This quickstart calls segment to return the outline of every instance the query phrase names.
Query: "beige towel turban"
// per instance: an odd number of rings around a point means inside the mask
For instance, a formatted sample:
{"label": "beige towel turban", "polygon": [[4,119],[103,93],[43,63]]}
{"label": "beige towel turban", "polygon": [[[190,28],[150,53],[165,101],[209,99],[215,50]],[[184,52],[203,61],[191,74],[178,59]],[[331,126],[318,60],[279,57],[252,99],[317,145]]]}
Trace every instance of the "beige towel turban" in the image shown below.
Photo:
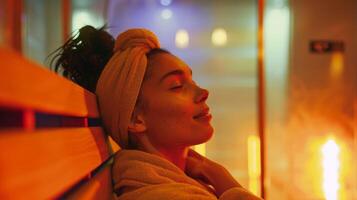
{"label": "beige towel turban", "polygon": [[101,116],[106,130],[119,145],[123,148],[128,148],[128,127],[137,99],[145,73],[147,65],[147,60],[146,53],[155,48],[160,48],[159,42],[155,34],[148,30],[144,29],[129,29],[118,36],[115,43],[114,52],[113,56],[106,65],[99,78],[96,88],[96,92],[98,99]]}

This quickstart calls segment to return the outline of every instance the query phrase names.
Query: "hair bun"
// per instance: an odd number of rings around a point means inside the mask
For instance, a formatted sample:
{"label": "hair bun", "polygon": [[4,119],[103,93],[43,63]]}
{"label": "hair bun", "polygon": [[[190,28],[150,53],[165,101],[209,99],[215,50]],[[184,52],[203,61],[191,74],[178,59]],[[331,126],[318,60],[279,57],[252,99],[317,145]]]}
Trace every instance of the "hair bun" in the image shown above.
{"label": "hair bun", "polygon": [[104,30],[104,27],[97,29],[88,25],[81,28],[78,34],[72,37],[61,47],[54,52],[55,54],[51,62],[51,63],[55,62],[54,70],[58,72],[60,68],[63,69],[63,75],[85,88],[93,92],[95,91],[97,81],[104,67],[112,55],[113,54],[114,38],[109,33]]}

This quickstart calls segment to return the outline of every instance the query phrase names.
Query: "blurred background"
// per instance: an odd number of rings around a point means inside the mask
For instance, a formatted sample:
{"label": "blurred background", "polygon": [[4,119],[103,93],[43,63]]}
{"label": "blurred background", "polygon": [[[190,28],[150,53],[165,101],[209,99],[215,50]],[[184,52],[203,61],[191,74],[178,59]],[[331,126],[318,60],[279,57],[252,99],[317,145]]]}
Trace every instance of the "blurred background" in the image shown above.
{"label": "blurred background", "polygon": [[265,199],[279,200],[283,199],[346,200],[357,199],[357,59],[354,57],[357,51],[357,0],[334,0],[222,0],[218,1],[208,0],[16,0],[0,0],[0,45],[14,49],[30,59],[47,67],[46,57],[63,43],[81,27],[88,24],[99,28],[106,24],[110,33],[114,36],[128,28],[139,27],[149,28],[157,34],[163,47],[182,58],[193,70],[194,79],[202,86],[210,90],[209,104],[211,108],[215,133],[213,139],[206,144],[196,146],[195,150],[224,165],[242,185],[258,195],[264,195]]}

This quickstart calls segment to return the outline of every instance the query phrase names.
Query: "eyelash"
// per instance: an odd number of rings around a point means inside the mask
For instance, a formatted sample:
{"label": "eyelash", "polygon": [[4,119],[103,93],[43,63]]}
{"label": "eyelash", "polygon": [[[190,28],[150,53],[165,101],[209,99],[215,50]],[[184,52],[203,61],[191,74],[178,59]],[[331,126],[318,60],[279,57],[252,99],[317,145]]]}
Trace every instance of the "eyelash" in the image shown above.
{"label": "eyelash", "polygon": [[184,86],[183,85],[180,85],[170,88],[170,90],[175,90],[180,89]]}

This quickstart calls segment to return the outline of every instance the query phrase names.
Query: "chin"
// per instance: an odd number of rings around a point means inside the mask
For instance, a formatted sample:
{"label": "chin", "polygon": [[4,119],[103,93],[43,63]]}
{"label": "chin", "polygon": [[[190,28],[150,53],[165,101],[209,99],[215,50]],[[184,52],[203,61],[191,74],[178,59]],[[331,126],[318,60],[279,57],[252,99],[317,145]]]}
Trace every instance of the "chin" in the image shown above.
{"label": "chin", "polygon": [[208,142],[212,137],[214,132],[214,130],[212,126],[209,126],[207,129],[201,132],[200,137],[195,143],[194,145],[196,145]]}
{"label": "chin", "polygon": [[214,131],[214,129],[211,125],[209,129],[207,132],[208,137],[206,141],[206,142],[210,140],[212,138]]}

